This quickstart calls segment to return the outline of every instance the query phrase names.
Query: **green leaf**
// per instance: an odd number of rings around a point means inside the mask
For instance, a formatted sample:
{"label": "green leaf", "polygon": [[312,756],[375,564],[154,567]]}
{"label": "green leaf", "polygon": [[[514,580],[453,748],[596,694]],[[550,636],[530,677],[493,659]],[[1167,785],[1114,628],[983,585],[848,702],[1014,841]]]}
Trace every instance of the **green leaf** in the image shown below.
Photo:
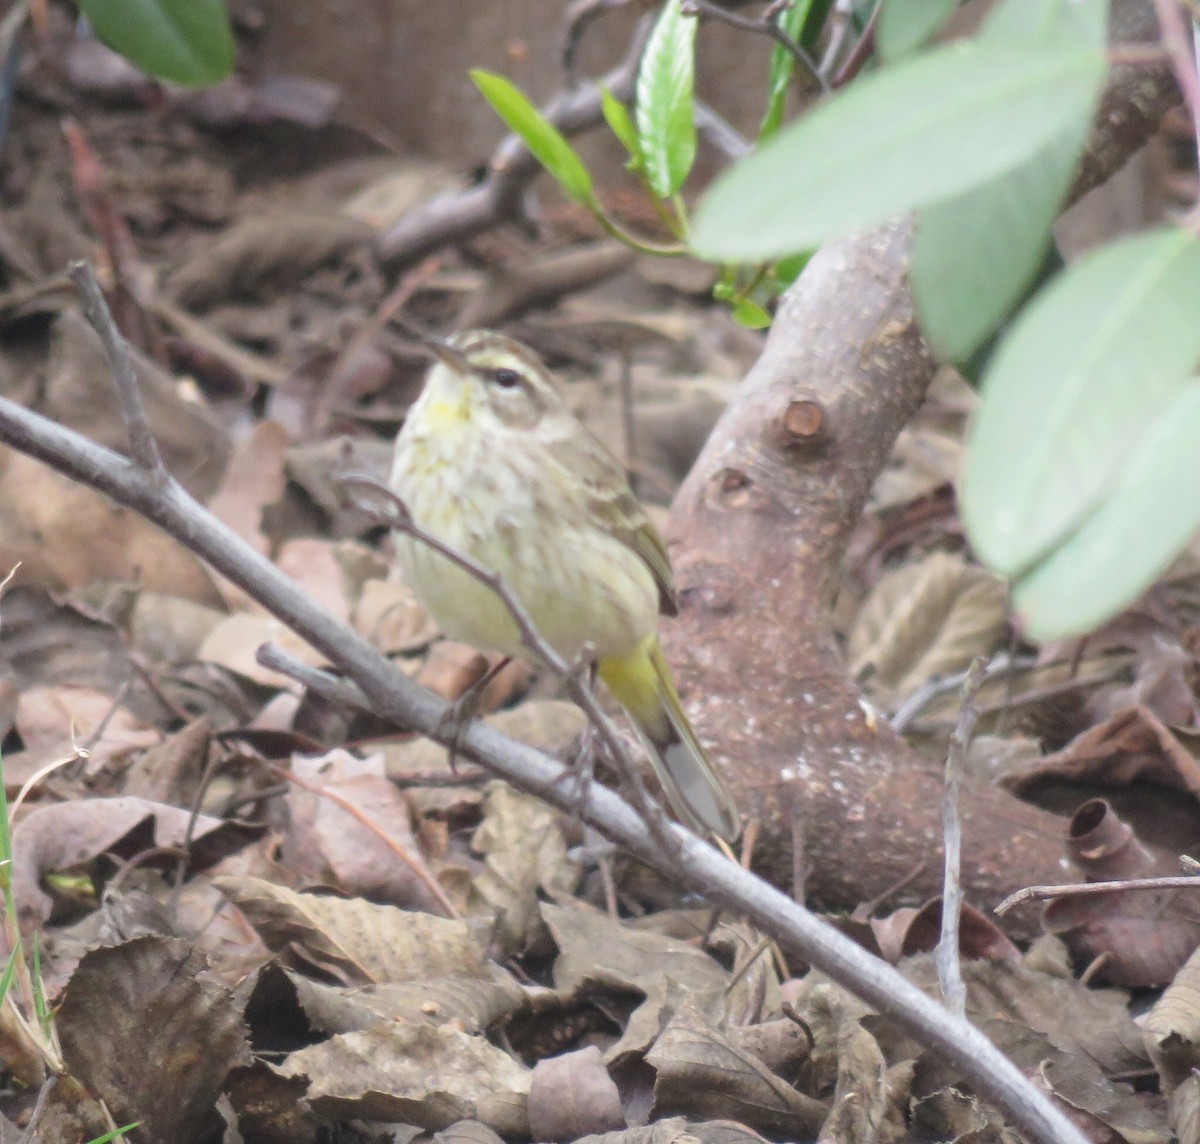
{"label": "green leaf", "polygon": [[1055,45],[1019,48],[968,42],[946,45],[855,81],[808,115],[782,129],[759,150],[718,179],[702,201],[693,226],[693,248],[712,260],[763,260],[815,246],[830,237],[951,198],[1022,164],[1090,115],[1108,68],[1101,48]]}
{"label": "green leaf", "polygon": [[1071,181],[1086,134],[1082,121],[1027,163],[964,194],[922,210],[913,242],[910,280],[923,332],[942,361],[965,362],[1010,313],[1037,275],[1050,242],[1050,230]]}
{"label": "green leaf", "polygon": [[[760,127],[758,137],[760,142],[774,134],[782,124],[785,109],[788,85],[793,73],[795,61],[793,54],[776,43],[770,59],[767,107]],[[778,26],[793,41],[798,42],[802,40],[805,24],[812,7],[812,0],[794,0],[790,8],[785,9],[776,19]]]}
{"label": "green leaf", "polygon": [[17,947],[9,956],[3,974],[0,978],[0,1004],[6,998],[11,987],[18,957],[21,956],[21,946],[18,941]]}
{"label": "green leaf", "polygon": [[884,0],[876,28],[876,46],[884,61],[890,63],[925,45],[941,27],[957,7],[958,0]]}
{"label": "green leaf", "polygon": [[[941,359],[963,363],[993,333],[1035,280],[1050,242],[1050,228],[1069,186],[1090,125],[1082,119],[1022,165],[961,195],[922,210],[913,246],[912,285],[923,329]],[[978,37],[979,42],[1018,46],[1104,44],[1107,21],[1107,0],[1006,0],[996,5]]]}
{"label": "green leaf", "polygon": [[746,328],[753,329],[761,329],[769,327],[772,321],[771,315],[762,305],[750,298],[743,298],[734,308],[731,315],[734,321]]}
{"label": "green leaf", "polygon": [[781,289],[792,284],[811,260],[814,251],[806,251],[800,253],[787,256],[776,261],[773,268],[775,278]]}
{"label": "green leaf", "polygon": [[601,87],[602,112],[609,127],[625,148],[631,160],[630,165],[632,169],[639,169],[642,164],[641,150],[637,130],[625,106],[607,88]]}
{"label": "green leaf", "polygon": [[969,538],[982,559],[999,572],[1016,577],[1031,568],[1073,532],[1118,485],[1125,470],[1200,358],[1200,241],[1180,229],[1164,228],[1111,244],[1090,255],[1055,279],[1022,313],[995,352],[981,386],[982,403],[970,431],[959,505]]}
{"label": "green leaf", "polygon": [[469,73],[480,92],[510,129],[519,136],[533,154],[573,200],[585,206],[594,208],[596,203],[591,176],[581,158],[558,129],[546,119],[523,93],[504,77],[475,68]]}
{"label": "green leaf", "polygon": [[122,1137],[129,1132],[141,1125],[141,1120],[110,1131],[88,1142],[88,1144],[107,1144]]}
{"label": "green leaf", "polygon": [[644,169],[650,188],[661,198],[668,198],[679,190],[691,169],[696,153],[696,133],[693,101],[696,18],[682,15],[681,0],[667,0],[649,38],[639,68],[636,97],[636,118]]}
{"label": "green leaf", "polygon": [[150,75],[186,86],[200,86],[214,84],[232,73],[235,47],[224,0],[79,0],[79,6],[102,41]]}
{"label": "green leaf", "polygon": [[1193,381],[1179,393],[1142,440],[1115,488],[1099,508],[1041,564],[1014,586],[1014,602],[1029,635],[1040,641],[1090,632],[1147,590],[1200,529],[1200,482],[1197,478],[1197,442],[1200,438],[1200,383]]}

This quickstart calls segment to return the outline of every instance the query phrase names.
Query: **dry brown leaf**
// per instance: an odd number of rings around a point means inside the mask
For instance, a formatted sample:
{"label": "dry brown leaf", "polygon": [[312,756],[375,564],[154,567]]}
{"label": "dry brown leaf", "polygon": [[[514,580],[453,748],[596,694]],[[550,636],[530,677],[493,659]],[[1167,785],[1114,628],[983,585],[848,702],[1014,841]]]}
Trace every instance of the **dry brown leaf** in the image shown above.
{"label": "dry brown leaf", "polygon": [[[76,746],[87,745],[90,754],[88,770],[95,773],[114,756],[158,744],[162,740],[161,732],[138,719],[124,707],[114,707],[114,700],[109,694],[87,687],[31,687],[22,693],[18,701],[15,723],[29,754],[47,763],[73,754]],[[93,743],[93,737],[103,724],[103,734]]]}
{"label": "dry brown leaf", "polygon": [[884,701],[906,696],[927,681],[967,668],[973,658],[993,652],[1003,633],[1007,616],[1007,591],[1004,581],[978,566],[945,552],[934,552],[919,562],[902,566],[884,575],[865,600],[849,635],[847,654],[855,676],[870,675],[869,687],[875,689]]}
{"label": "dry brown leaf", "polygon": [[875,481],[867,511],[877,512],[906,505],[946,485],[954,485],[961,467],[963,446],[960,434],[953,434],[923,426],[909,425],[899,434],[886,468]]}
{"label": "dry brown leaf", "polygon": [[286,484],[284,465],[288,443],[287,432],[277,423],[266,421],[258,424],[247,438],[240,443],[229,463],[222,486],[209,504],[209,511],[260,552],[266,553],[270,545],[262,529],[262,515],[265,508],[279,501],[283,495]]}
{"label": "dry brown leaf", "polygon": [[299,974],[284,970],[295,991],[298,1003],[312,1027],[328,1035],[366,1029],[381,1021],[402,1020],[413,1024],[448,1025],[467,1033],[484,1034],[521,1009],[528,1007],[528,992],[505,969],[489,963],[486,976],[426,977],[407,982],[391,982],[375,985],[343,987],[316,982]]}
{"label": "dry brown leaf", "polygon": [[410,588],[401,582],[381,579],[368,579],[364,585],[353,618],[354,628],[375,646],[386,654],[409,653],[419,650],[430,643],[438,634],[438,627],[418,601]]}
{"label": "dry brown leaf", "polygon": [[222,599],[211,574],[190,552],[142,517],[25,455],[0,446],[0,568],[6,572],[20,563],[13,585],[34,585],[58,591],[84,586],[99,580],[136,582],[148,590],[180,596],[211,606],[219,606]]}
{"label": "dry brown leaf", "polygon": [[296,583],[311,600],[341,622],[350,622],[350,604],[342,561],[339,554],[340,545],[327,540],[303,537],[288,540],[281,545],[275,557],[275,565]]}
{"label": "dry brown leaf", "polygon": [[356,1118],[399,1121],[437,1130],[464,1118],[475,1118],[502,1135],[523,1137],[530,1135],[527,1108],[530,1074],[508,1054],[479,1037],[452,1030],[396,1021],[378,1024],[366,1030],[341,1035],[291,1054],[278,1069],[283,1075],[309,1077],[308,1098],[317,1112],[335,1119]]}
{"label": "dry brown leaf", "polygon": [[530,1127],[534,1140],[566,1144],[588,1134],[618,1130],[626,1126],[620,1094],[605,1066],[598,1047],[588,1047],[538,1061],[533,1070],[530,1084],[528,1104]]}
{"label": "dry brown leaf", "polygon": [[[963,963],[963,974],[967,990],[967,1016],[1000,1017],[1044,1035],[1058,1050],[1069,1056],[1086,1056],[1109,1077],[1125,1077],[1144,1072],[1149,1064],[1142,1035],[1130,1014],[1128,994],[1123,990],[1084,985],[1076,977],[1039,971],[1028,966],[1004,961]],[[919,955],[900,964],[904,975],[931,995],[940,994],[933,957]]]}
{"label": "dry brown leaf", "polygon": [[527,950],[541,931],[539,900],[542,890],[553,900],[561,900],[574,892],[582,873],[577,863],[569,860],[559,813],[536,797],[517,791],[503,783],[492,783],[484,802],[484,818],[472,837],[471,848],[483,856],[484,868],[472,881],[472,913],[485,912],[497,919],[493,939],[508,957]]}
{"label": "dry brown leaf", "polygon": [[[918,909],[901,908],[885,919],[872,918],[870,924],[883,958],[894,964],[903,957],[924,952],[932,952],[940,941],[942,900],[939,896]],[[960,915],[959,936],[959,955],[966,960],[986,959],[1018,962],[1022,959],[1020,951],[988,917],[964,902]]]}
{"label": "dry brown leaf", "polygon": [[124,776],[122,793],[157,802],[183,806],[194,805],[207,764],[213,733],[212,722],[206,717],[201,717],[154,746],[132,762]]}
{"label": "dry brown leaf", "polygon": [[1177,972],[1174,979],[1153,1007],[1138,1020],[1146,1047],[1160,1078],[1163,1091],[1170,1095],[1200,1068],[1200,949],[1198,949]]}
{"label": "dry brown leaf", "polygon": [[1174,732],[1145,707],[1133,707],[1117,712],[1103,723],[1080,734],[1063,750],[1044,757],[1034,766],[1006,777],[1003,783],[1007,789],[1026,797],[1034,794],[1040,785],[1051,779],[1119,787],[1143,780],[1189,793],[1193,799],[1200,799],[1200,763]]}
{"label": "dry brown leaf", "polygon": [[143,591],[138,594],[130,624],[132,648],[152,663],[168,665],[194,659],[208,633],[225,618],[225,612],[178,596]]}
{"label": "dry brown leaf", "polygon": [[250,1054],[242,1019],[242,1008],[228,989],[209,978],[204,957],[184,941],[149,936],[86,953],[66,989],[55,1020],[69,1074],[105,1103],[120,1124],[141,1121],[146,1139],[184,1144],[208,1138],[221,1124],[214,1107],[227,1073],[235,1064],[249,1064]]}
{"label": "dry brown leaf", "polygon": [[[54,326],[52,350],[44,384],[44,399],[39,411],[53,420],[79,432],[91,440],[117,452],[127,453],[129,435],[120,411],[119,399],[105,351],[96,332],[77,309],[64,310]],[[219,485],[229,454],[228,431],[195,393],[134,346],[129,347],[147,421],[166,466],[195,498],[205,501]]]}
{"label": "dry brown leaf", "polygon": [[682,1114],[694,1118],[734,1119],[768,1135],[815,1137],[826,1118],[827,1108],[769,1071],[758,1059],[742,1051],[712,1025],[695,1006],[685,1002],[680,1005],[646,1055],[646,1063],[655,1069],[655,1110],[664,1114]]}
{"label": "dry brown leaf", "polygon": [[[428,885],[434,881],[413,833],[410,808],[397,788],[384,775],[383,755],[374,754],[362,760],[339,748],[321,757],[294,756],[290,768],[305,785],[293,785],[288,793],[291,827],[283,842],[283,861],[311,881],[331,878],[347,893],[414,909],[440,913],[440,905]],[[413,871],[413,865],[424,871],[424,880]],[[408,864],[397,854],[398,849],[410,859]]]}
{"label": "dry brown leaf", "polygon": [[444,699],[454,701],[485,675],[489,665],[487,657],[468,644],[443,639],[434,645],[416,677],[419,684],[432,690]]}
{"label": "dry brown leaf", "polygon": [[427,977],[485,977],[488,972],[484,954],[486,923],[447,919],[354,899],[345,899],[298,893],[259,878],[222,876],[213,883],[237,905],[273,952],[294,954],[304,964],[317,966],[349,983],[361,984],[417,980]]}
{"label": "dry brown leaf", "polygon": [[13,832],[13,888],[23,926],[40,926],[49,918],[53,900],[39,885],[45,874],[72,869],[114,849],[141,826],[146,832],[135,847],[139,851],[150,846],[179,847],[189,838],[194,845],[205,840],[217,841],[213,836],[220,831],[231,845],[241,846],[245,836],[221,820],[205,815],[194,816],[187,810],[132,797],[86,799],[37,807],[15,824]]}
{"label": "dry brown leaf", "polygon": [[256,658],[257,649],[266,642],[274,643],[295,658],[310,666],[325,666],[327,660],[278,619],[261,612],[239,612],[226,617],[211,630],[202,643],[196,657],[199,661],[218,665],[266,687],[295,687],[294,681],[259,664]]}

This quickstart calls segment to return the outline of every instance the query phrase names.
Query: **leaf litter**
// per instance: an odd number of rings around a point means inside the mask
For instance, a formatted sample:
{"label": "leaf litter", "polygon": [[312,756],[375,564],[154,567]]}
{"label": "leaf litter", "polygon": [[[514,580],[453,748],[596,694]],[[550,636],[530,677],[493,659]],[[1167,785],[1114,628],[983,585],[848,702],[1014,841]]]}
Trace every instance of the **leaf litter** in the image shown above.
{"label": "leaf litter", "polygon": [[[14,824],[13,880],[20,921],[34,939],[71,1083],[58,1085],[38,1127],[45,1139],[86,1139],[137,1119],[134,1141],[439,1139],[448,1144],[527,1140],[638,1141],[1016,1139],[997,1114],[929,1053],[837,986],[782,959],[742,922],[713,915],[602,848],[577,822],[467,768],[451,769],[444,749],[351,711],[329,710],[256,662],[256,646],[270,639],[315,666],[324,661],[152,526],[20,455],[0,452],[0,568],[22,565],[0,604],[0,709],[8,796],[37,775]],[[454,172],[372,153],[347,162],[327,133],[327,92],[257,85],[202,106],[170,93],[161,113],[82,102],[66,80],[60,92],[109,178],[90,201],[125,218],[136,254],[135,358],[150,421],[171,471],[241,536],[421,681],[452,700],[488,667],[484,656],[447,640],[389,567],[387,537],[338,490],[341,467],[387,472],[391,436],[419,388],[423,360],[376,316],[390,289],[368,244],[401,211],[459,182]],[[940,763],[958,707],[954,689],[929,690],[979,657],[1015,650],[1012,670],[985,685],[979,768],[1064,814],[1063,852],[1086,877],[1141,877],[1196,846],[1200,552],[1189,553],[1144,602],[1081,646],[1029,648],[1014,630],[1003,587],[965,552],[952,501],[971,393],[946,373],[900,441],[852,543],[837,611],[849,661],[883,718],[917,698],[910,741]],[[968,909],[961,934],[970,1015],[1097,1140],[1200,1139],[1194,950],[1200,935],[1190,895],[1129,892],[1060,899],[1045,909],[1046,936],[1024,951],[994,922]],[[568,378],[572,403],[622,456],[628,445],[617,362],[634,361],[634,468],[651,506],[666,504],[761,342],[703,305],[707,268],[679,278],[605,252],[577,215],[534,236],[511,228],[439,256],[412,293],[411,312],[432,329],[497,309]],[[0,244],[0,388],[117,450],[125,435],[97,342],[61,284],[66,258],[96,254],[56,122],[19,99],[14,126],[29,168]],[[483,704],[489,722],[517,738],[569,757],[582,717],[522,664],[496,679]],[[936,994],[928,952],[941,907],[869,903],[863,921],[833,919]],[[275,171],[268,119],[290,106],[313,154]],[[40,1063],[0,1018],[0,1056],[10,1077],[35,1087]],[[31,1115],[35,1088],[0,1087],[0,1141]],[[253,144],[190,126],[199,115],[256,126]],[[95,90],[101,60],[75,55],[77,91]],[[575,268],[558,295],[544,285],[566,258]]]}

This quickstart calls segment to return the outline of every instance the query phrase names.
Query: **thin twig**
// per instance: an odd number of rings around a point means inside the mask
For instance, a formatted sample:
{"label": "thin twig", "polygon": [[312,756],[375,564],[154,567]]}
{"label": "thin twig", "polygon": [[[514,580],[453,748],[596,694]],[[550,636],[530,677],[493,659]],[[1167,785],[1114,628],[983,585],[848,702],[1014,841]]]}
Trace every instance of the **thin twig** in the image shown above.
{"label": "thin twig", "polygon": [[[913,693],[896,711],[889,720],[891,727],[898,734],[904,734],[922,711],[935,699],[945,694],[960,690],[968,677],[968,669],[950,675],[930,680]],[[984,670],[984,682],[1000,676],[1035,666],[1037,661],[1035,656],[1015,657],[1003,652],[993,658]]]}
{"label": "thin twig", "polygon": [[1197,154],[1200,158],[1200,77],[1192,47],[1193,39],[1183,12],[1176,0],[1153,0],[1158,19],[1163,45],[1170,59],[1173,71],[1191,116],[1197,149]]}
{"label": "thin twig", "polygon": [[825,50],[817,70],[824,87],[828,85],[850,34],[855,0],[836,0],[826,25],[828,32]]}
{"label": "thin twig", "polygon": [[[504,219],[519,216],[525,191],[542,170],[542,166],[516,134],[509,134],[498,146],[489,162],[489,173],[483,182],[460,193],[437,199],[410,213],[377,240],[376,251],[381,261],[393,268],[415,262],[452,242],[463,242]],[[653,14],[641,20],[622,63],[597,83],[590,83],[557,95],[539,110],[561,132],[570,135],[602,123],[601,88],[606,88],[619,99],[626,100],[632,95],[642,52],[653,23]]]}
{"label": "thin twig", "polygon": [[758,18],[743,17],[709,0],[681,0],[682,13],[719,21],[740,30],[768,37],[791,55],[796,63],[814,79],[826,93],[831,88],[816,63],[799,42],[788,35],[775,19],[779,7],[773,4]]}
{"label": "thin twig", "polygon": [[974,702],[986,677],[983,658],[977,658],[971,665],[963,685],[959,718],[951,738],[947,756],[943,808],[944,872],[940,937],[934,957],[942,993],[948,1008],[962,1017],[965,1012],[966,990],[962,975],[959,948],[959,928],[962,902],[961,867],[962,828],[959,804],[967,753],[979,714]]}
{"label": "thin twig", "polygon": [[[1040,1144],[1087,1144],[1083,1135],[984,1034],[953,1015],[895,971],[778,890],[742,868],[677,824],[664,824],[672,842],[669,850],[636,810],[610,789],[595,786],[586,805],[580,808],[570,770],[542,752],[513,741],[486,724],[472,723],[459,734],[459,752],[519,788],[569,813],[574,811],[637,859],[741,915],[798,959],[815,967],[894,1020],[920,1042],[952,1061],[982,1097],[1000,1105],[1015,1126]],[[331,617],[265,557],[210,514],[171,479],[160,485],[124,458],[6,398],[0,397],[0,440],[144,515],[237,585],[352,679],[380,717],[434,735],[449,705],[417,685],[366,640]]]}
{"label": "thin twig", "polygon": [[19,1144],[30,1144],[37,1139],[38,1126],[48,1106],[49,1100],[58,1083],[60,1078],[57,1073],[51,1073],[40,1087],[35,1105]]}
{"label": "thin twig", "polygon": [[1200,877],[1195,874],[1186,874],[1138,879],[1105,881],[1060,885],[1039,885],[1027,887],[1009,896],[994,908],[996,915],[1002,916],[1017,906],[1032,901],[1054,899],[1067,896],[1101,894],[1134,891],[1149,891],[1167,889],[1200,889]]}
{"label": "thin twig", "polygon": [[164,484],[168,476],[146,416],[140,392],[134,372],[128,344],[118,331],[91,265],[83,260],[70,263],[68,273],[79,292],[85,316],[101,338],[106,356],[110,363],[133,460],[147,475],[150,480],[158,484]]}
{"label": "thin twig", "polygon": [[838,69],[832,80],[832,87],[836,90],[844,86],[856,77],[875,51],[875,28],[882,5],[882,0],[877,0],[875,7],[862,33],[844,62]]}

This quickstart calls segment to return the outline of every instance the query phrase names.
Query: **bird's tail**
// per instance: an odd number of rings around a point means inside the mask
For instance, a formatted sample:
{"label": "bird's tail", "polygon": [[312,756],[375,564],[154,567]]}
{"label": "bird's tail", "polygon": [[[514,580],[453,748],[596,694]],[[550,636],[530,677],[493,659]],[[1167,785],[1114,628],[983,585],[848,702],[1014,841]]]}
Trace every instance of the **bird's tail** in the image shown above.
{"label": "bird's tail", "polygon": [[711,833],[727,841],[736,840],[741,828],[739,811],[721,776],[699,742],[681,706],[656,634],[652,635],[626,657],[602,659],[598,665],[600,677],[632,719],[647,750],[654,772],[676,816],[698,834]]}

